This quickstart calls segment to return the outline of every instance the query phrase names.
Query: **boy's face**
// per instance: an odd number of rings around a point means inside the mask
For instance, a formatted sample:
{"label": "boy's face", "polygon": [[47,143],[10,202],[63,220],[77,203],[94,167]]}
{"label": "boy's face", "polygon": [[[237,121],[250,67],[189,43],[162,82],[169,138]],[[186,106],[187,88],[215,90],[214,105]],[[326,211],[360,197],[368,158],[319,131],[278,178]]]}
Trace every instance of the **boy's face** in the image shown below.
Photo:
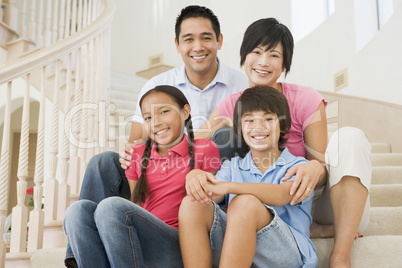
{"label": "boy's face", "polygon": [[176,47],[182,58],[186,66],[186,70],[188,77],[190,72],[194,75],[204,75],[212,71],[216,71],[217,57],[217,52],[221,49],[223,37],[221,33],[218,41],[210,20],[202,17],[198,17],[194,18],[189,18],[182,21],[180,29],[179,40],[175,39]]}
{"label": "boy's face", "polygon": [[262,152],[275,151],[279,150],[278,146],[278,142],[280,137],[280,128],[279,121],[277,115],[273,113],[269,113],[265,111],[252,111],[254,112],[245,113],[241,118],[242,134],[245,141],[250,148],[251,151],[257,151]]}

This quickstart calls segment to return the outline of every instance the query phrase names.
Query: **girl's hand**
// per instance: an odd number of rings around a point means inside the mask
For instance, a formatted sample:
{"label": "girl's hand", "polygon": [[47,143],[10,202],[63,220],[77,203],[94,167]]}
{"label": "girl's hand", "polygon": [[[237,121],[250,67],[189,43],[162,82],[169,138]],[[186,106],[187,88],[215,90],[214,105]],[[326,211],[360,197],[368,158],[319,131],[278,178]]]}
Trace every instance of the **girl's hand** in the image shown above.
{"label": "girl's hand", "polygon": [[128,168],[131,164],[132,156],[131,156],[134,152],[133,146],[139,144],[144,143],[142,139],[140,139],[133,142],[134,143],[129,143],[125,144],[125,151],[123,151],[119,153],[120,157],[119,161],[121,164],[121,166],[124,170]]}
{"label": "girl's hand", "polygon": [[217,183],[215,176],[213,174],[197,169],[192,169],[186,176],[186,191],[191,200],[195,202],[200,202],[202,203],[211,201],[212,190],[211,192],[208,182],[213,184]]}
{"label": "girl's hand", "polygon": [[290,179],[293,175],[297,175],[290,189],[290,195],[294,195],[290,203],[294,205],[299,203],[305,199],[310,196],[311,193],[314,189],[323,173],[326,172],[325,169],[320,162],[316,160],[312,160],[312,161],[291,167],[285,175],[282,181],[286,181]]}

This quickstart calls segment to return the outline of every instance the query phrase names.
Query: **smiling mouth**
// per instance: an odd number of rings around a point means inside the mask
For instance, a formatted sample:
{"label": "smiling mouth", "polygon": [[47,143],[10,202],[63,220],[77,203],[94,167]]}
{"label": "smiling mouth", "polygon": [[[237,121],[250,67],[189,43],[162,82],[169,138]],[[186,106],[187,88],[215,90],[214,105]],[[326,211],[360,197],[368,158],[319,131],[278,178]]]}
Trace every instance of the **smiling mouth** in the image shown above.
{"label": "smiling mouth", "polygon": [[251,136],[253,139],[260,140],[264,139],[268,137],[268,135],[257,135],[255,136]]}
{"label": "smiling mouth", "polygon": [[160,131],[156,132],[155,131],[155,135],[157,135],[158,136],[163,134],[167,132],[169,129],[167,128],[168,129],[164,129]]}
{"label": "smiling mouth", "polygon": [[190,57],[196,60],[200,60],[203,59],[207,57],[207,55],[203,55],[201,56],[192,56]]}
{"label": "smiling mouth", "polygon": [[259,74],[261,74],[266,75],[270,73],[271,72],[259,70],[257,69],[252,69]]}

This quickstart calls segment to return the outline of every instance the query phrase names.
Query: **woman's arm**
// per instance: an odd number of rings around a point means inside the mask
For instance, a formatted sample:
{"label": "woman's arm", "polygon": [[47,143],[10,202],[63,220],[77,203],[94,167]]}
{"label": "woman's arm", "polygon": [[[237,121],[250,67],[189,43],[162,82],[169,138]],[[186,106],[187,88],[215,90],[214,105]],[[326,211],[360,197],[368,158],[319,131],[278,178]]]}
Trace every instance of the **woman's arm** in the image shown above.
{"label": "woman's arm", "polygon": [[304,141],[307,154],[307,158],[310,162],[298,165],[291,168],[286,174],[283,180],[288,180],[291,176],[296,175],[296,177],[290,190],[291,195],[295,193],[291,203],[294,204],[299,203],[310,195],[312,190],[317,186],[325,185],[326,181],[325,152],[328,140],[327,133],[327,124],[324,104],[321,101],[311,121],[304,131]]}
{"label": "woman's arm", "polygon": [[207,122],[195,132],[195,139],[209,139],[212,137],[216,130],[223,127],[232,125],[232,118],[222,119],[217,108],[215,108],[211,114]]}
{"label": "woman's arm", "polygon": [[127,179],[128,181],[128,182],[130,189],[130,193],[132,194],[136,185],[138,181],[136,180]]}
{"label": "woman's arm", "polygon": [[289,193],[292,181],[288,181],[280,184],[260,183],[245,183],[223,182],[218,182],[209,186],[213,194],[220,196],[226,194],[248,194],[253,195],[258,198],[261,202],[271,206],[275,206],[279,207],[289,203],[292,197]]}

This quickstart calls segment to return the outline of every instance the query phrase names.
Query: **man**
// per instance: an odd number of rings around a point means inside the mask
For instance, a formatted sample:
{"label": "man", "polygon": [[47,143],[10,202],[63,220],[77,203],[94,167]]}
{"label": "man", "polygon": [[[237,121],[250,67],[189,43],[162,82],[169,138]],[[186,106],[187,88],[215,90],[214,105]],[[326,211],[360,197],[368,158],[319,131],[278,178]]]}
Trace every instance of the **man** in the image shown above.
{"label": "man", "polygon": [[[220,25],[217,18],[209,8],[198,6],[188,6],[182,10],[176,20],[175,31],[175,42],[177,50],[181,55],[184,65],[173,69],[152,78],[145,84],[140,93],[139,99],[149,90],[158,85],[173,85],[183,92],[190,104],[194,131],[201,127],[208,119],[211,113],[220,101],[228,95],[246,89],[248,85],[248,79],[240,72],[226,66],[217,59],[217,52],[222,48],[223,36],[220,31]],[[130,163],[125,152],[121,153],[120,165],[119,156],[116,152],[106,152],[95,156],[89,162],[84,178],[80,195],[80,199],[88,199],[98,203],[105,198],[111,196],[120,196],[128,199],[131,195],[124,170]],[[140,108],[137,101],[136,111],[133,117],[129,142],[130,143],[139,139],[147,140]],[[128,153],[132,150],[130,144],[125,146]]]}

